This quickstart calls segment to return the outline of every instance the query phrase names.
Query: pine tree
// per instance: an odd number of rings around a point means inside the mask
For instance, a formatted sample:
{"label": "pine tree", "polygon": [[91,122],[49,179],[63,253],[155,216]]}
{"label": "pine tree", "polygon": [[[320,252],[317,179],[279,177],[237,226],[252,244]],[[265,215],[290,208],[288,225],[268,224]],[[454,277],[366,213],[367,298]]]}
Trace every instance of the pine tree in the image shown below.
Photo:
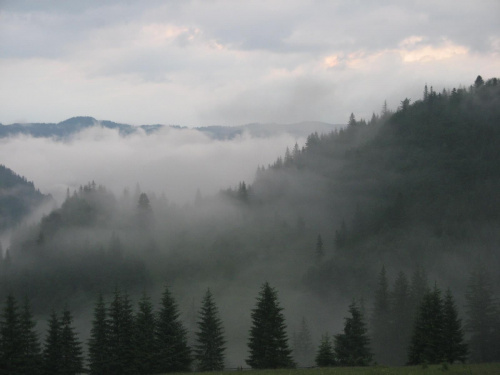
{"label": "pine tree", "polygon": [[210,290],[207,291],[203,300],[201,309],[199,313],[198,332],[196,332],[197,340],[195,347],[195,358],[197,362],[198,371],[222,371],[224,367],[224,362],[225,340],[223,334],[222,322],[218,316],[218,312]]}
{"label": "pine tree", "polygon": [[20,316],[20,326],[22,346],[22,370],[18,373],[27,375],[32,374],[34,375],[39,373],[42,364],[41,349],[38,335],[35,329],[36,324],[33,319],[33,315],[31,309],[28,299],[26,299]]}
{"label": "pine tree", "polygon": [[321,367],[328,367],[335,366],[336,364],[332,343],[328,334],[323,334],[321,341],[315,360],[316,366]]}
{"label": "pine tree", "polygon": [[390,341],[390,302],[387,277],[386,274],[385,267],[382,267],[378,277],[378,286],[375,292],[375,296],[371,322],[372,332],[372,343],[374,350],[375,359],[378,363],[389,364],[391,361],[392,350],[388,344]]}
{"label": "pine tree", "polygon": [[107,374],[109,373],[109,351],[108,353],[109,327],[107,317],[106,308],[102,294],[99,294],[97,302],[94,311],[94,318],[92,322],[92,326],[88,345],[89,359],[90,374],[94,375]]}
{"label": "pine tree", "polygon": [[391,324],[388,344],[392,353],[390,364],[393,365],[402,365],[407,362],[407,348],[409,347],[412,327],[412,316],[410,303],[409,284],[406,275],[402,272],[400,272],[395,280],[391,296]]}
{"label": "pine tree", "polygon": [[191,361],[192,363],[191,352],[187,342],[187,333],[179,318],[178,307],[169,290],[166,287],[162,297],[160,310],[158,316],[156,331],[156,337],[158,348],[158,356],[156,361],[158,365],[156,371],[161,372],[177,372],[190,371]]}
{"label": "pine tree", "polygon": [[59,374],[61,369],[62,352],[61,347],[61,323],[55,311],[53,311],[50,316],[48,324],[48,330],[45,342],[43,353],[43,373],[49,375],[55,374]]}
{"label": "pine tree", "polygon": [[313,351],[311,339],[311,335],[306,321],[304,316],[301,321],[299,333],[294,336],[294,345],[293,352],[295,361],[298,366],[305,367],[309,367],[313,365]]}
{"label": "pine tree", "polygon": [[256,306],[251,312],[252,323],[248,345],[250,352],[249,358],[245,362],[254,369],[262,369],[285,368],[294,367],[295,365],[291,357],[291,351],[288,346],[288,341],[285,320],[282,311],[283,309],[279,306],[277,292],[266,282],[262,287],[258,297]]}
{"label": "pine tree", "polygon": [[79,341],[73,326],[73,320],[69,310],[65,308],[61,321],[60,344],[61,355],[60,370],[60,374],[69,375],[80,374],[83,370],[83,359],[81,343]]}
{"label": "pine tree", "polygon": [[319,234],[317,238],[316,245],[316,259],[320,262],[323,258],[325,254],[324,252],[323,241],[321,235]]}
{"label": "pine tree", "polygon": [[156,318],[154,313],[152,304],[149,297],[144,293],[138,305],[139,309],[135,317],[135,338],[134,343],[136,350],[136,365],[135,367],[138,374],[150,374],[154,372],[154,359],[156,351],[155,331],[156,327]]}
{"label": "pine tree", "polygon": [[467,317],[465,325],[466,330],[470,335],[469,345],[470,355],[470,359],[474,362],[488,362],[498,360],[498,354],[494,352],[497,345],[497,340],[495,333],[498,323],[498,316],[499,312],[493,298],[493,294],[489,274],[481,265],[472,270],[467,287],[466,298],[466,311]]}
{"label": "pine tree", "polygon": [[22,335],[21,318],[18,310],[18,306],[16,300],[12,295],[8,295],[3,312],[0,324],[0,369],[4,370],[4,373],[12,373],[12,374],[20,372],[23,364],[22,361],[23,344]]}
{"label": "pine tree", "polygon": [[367,333],[366,324],[360,310],[354,301],[353,301],[349,307],[349,312],[351,316],[345,319],[344,332],[334,336],[334,349],[335,355],[338,365],[343,366],[366,366],[370,364],[372,360],[372,355],[369,348],[370,342]]}
{"label": "pine tree", "polygon": [[428,363],[432,364],[439,363],[444,359],[443,347],[444,347],[443,329],[444,325],[443,302],[441,296],[441,292],[435,284],[433,290],[429,290],[423,297],[415,322],[408,354],[408,363],[413,365],[423,363]]}
{"label": "pine tree", "polygon": [[443,347],[444,357],[447,362],[450,363],[457,361],[464,363],[467,357],[467,346],[464,341],[464,335],[461,321],[458,317],[457,309],[450,289],[447,289],[445,296],[443,310],[444,325],[443,328]]}

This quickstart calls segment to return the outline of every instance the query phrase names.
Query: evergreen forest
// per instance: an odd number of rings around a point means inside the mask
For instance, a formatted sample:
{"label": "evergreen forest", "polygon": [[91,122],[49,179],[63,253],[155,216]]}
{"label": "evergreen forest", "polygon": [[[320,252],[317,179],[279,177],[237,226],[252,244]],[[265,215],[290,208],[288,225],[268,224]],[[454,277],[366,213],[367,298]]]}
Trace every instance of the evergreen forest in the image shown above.
{"label": "evergreen forest", "polygon": [[395,110],[385,104],[369,119],[358,119],[352,113],[346,125],[329,133],[310,133],[304,146],[290,145],[277,160],[266,166],[257,166],[254,181],[238,181],[213,196],[203,196],[199,191],[190,203],[181,206],[139,186],[116,193],[94,181],[83,181],[78,189],[68,190],[65,200],[36,221],[22,222],[32,208],[52,199],[36,190],[35,185],[6,167],[0,167],[0,228],[11,229],[10,243],[0,258],[0,369],[5,373],[21,373],[74,374],[86,371],[95,374],[146,374],[197,370],[213,371],[231,368],[275,368],[496,362],[500,361],[500,255],[500,84],[497,78],[484,79],[479,75],[470,86],[436,90],[425,85],[420,99],[403,98]]}

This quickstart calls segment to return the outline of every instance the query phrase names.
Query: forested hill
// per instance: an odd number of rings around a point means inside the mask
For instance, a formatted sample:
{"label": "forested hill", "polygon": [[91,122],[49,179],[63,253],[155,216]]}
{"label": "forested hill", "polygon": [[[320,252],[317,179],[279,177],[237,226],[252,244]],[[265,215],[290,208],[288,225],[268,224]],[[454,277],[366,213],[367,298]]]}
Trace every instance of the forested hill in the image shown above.
{"label": "forested hill", "polygon": [[51,198],[45,195],[35,188],[34,184],[25,178],[18,175],[4,165],[0,165],[0,232],[5,229],[20,222],[24,216],[28,214],[35,208],[43,202]]}
{"label": "forested hill", "polygon": [[500,85],[496,78],[485,81],[479,76],[471,87],[435,92],[432,87],[424,89],[423,98],[412,103],[405,98],[393,114],[384,107],[380,116],[374,115],[370,121],[356,120],[353,114],[346,129],[323,135],[311,134],[303,150],[296,147],[267,168],[261,168],[253,185],[247,188],[246,199],[256,205],[269,206],[274,203],[282,212],[293,206],[306,222],[316,227],[331,258],[308,276],[312,284],[332,286],[343,277],[351,278],[352,263],[361,268],[379,267],[384,264],[407,269],[416,264],[425,265],[428,270],[445,279],[455,279],[459,284],[463,274],[457,272],[476,262],[488,263],[493,271],[499,267],[498,246],[500,238]]}

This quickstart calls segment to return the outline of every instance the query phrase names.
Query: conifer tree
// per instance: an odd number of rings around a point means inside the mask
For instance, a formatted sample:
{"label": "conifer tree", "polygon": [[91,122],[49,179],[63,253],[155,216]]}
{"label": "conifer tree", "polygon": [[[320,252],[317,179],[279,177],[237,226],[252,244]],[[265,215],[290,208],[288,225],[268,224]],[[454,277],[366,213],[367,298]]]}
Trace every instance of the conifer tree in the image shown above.
{"label": "conifer tree", "polygon": [[31,309],[28,299],[26,299],[20,315],[20,326],[22,346],[22,355],[21,353],[22,368],[19,374],[35,374],[39,373],[42,364],[41,349],[38,335],[35,329],[36,324],[33,319],[33,315]]}
{"label": "conifer tree", "polygon": [[450,363],[457,361],[464,363],[467,357],[467,346],[464,341],[464,334],[461,321],[458,316],[457,309],[450,289],[448,288],[445,296],[443,310],[444,325],[443,328],[443,347],[444,357],[447,362]]}
{"label": "conifer tree", "polygon": [[370,364],[372,360],[372,354],[369,347],[370,343],[367,333],[366,323],[364,321],[363,315],[354,300],[349,307],[350,317],[346,318],[343,333],[334,336],[334,349],[335,355],[338,365],[343,366],[366,366]]}
{"label": "conifer tree", "polygon": [[412,328],[412,316],[410,303],[409,284],[406,275],[402,272],[400,272],[395,280],[390,297],[391,297],[391,324],[388,344],[392,353],[390,364],[393,365],[404,365],[407,361],[407,348],[409,347]]}
{"label": "conifer tree", "polygon": [[321,367],[328,367],[335,366],[336,364],[332,343],[328,334],[323,334],[321,341],[315,360],[316,366]]}
{"label": "conifer tree", "polygon": [[218,312],[211,293],[208,289],[203,300],[201,309],[199,313],[198,332],[196,332],[197,340],[195,347],[195,358],[197,361],[197,367],[199,371],[222,371],[224,368],[224,362],[225,340],[223,334],[222,322],[218,316]]}
{"label": "conifer tree", "polygon": [[108,324],[106,308],[102,294],[100,293],[94,309],[94,318],[92,322],[92,326],[88,345],[90,374],[93,375],[105,374],[109,373],[109,349],[108,345],[109,335],[109,326]]}
{"label": "conifer tree", "polygon": [[161,372],[178,372],[189,371],[192,361],[190,348],[187,343],[187,333],[179,318],[178,307],[169,290],[165,288],[162,298],[156,329],[156,337],[158,349],[158,356],[156,362],[158,365],[156,371]]}
{"label": "conifer tree", "polygon": [[156,319],[150,298],[144,293],[138,305],[139,309],[135,317],[135,338],[134,343],[136,350],[136,370],[138,374],[152,374],[155,368],[154,365],[155,354],[157,349],[155,339]]}
{"label": "conifer tree", "polygon": [[305,317],[302,317],[300,328],[298,332],[294,337],[294,342],[293,351],[294,359],[298,366],[305,367],[309,367],[313,365],[314,361],[313,354],[314,356],[311,339],[311,336]]}
{"label": "conifer tree", "polygon": [[392,352],[390,347],[388,344],[390,341],[390,301],[387,278],[385,268],[383,266],[378,277],[378,285],[375,294],[374,304],[371,321],[372,333],[372,340],[375,360],[379,363],[388,364],[391,362],[391,356]]}
{"label": "conifer tree", "polygon": [[60,369],[60,373],[66,375],[73,375],[81,373],[83,370],[83,359],[81,343],[79,341],[73,326],[73,319],[69,310],[65,309],[61,320],[60,343],[61,356]]}
{"label": "conifer tree", "polygon": [[408,363],[413,365],[423,363],[428,363],[433,364],[441,362],[444,358],[443,348],[444,344],[443,329],[444,324],[443,303],[441,296],[441,292],[435,284],[433,290],[429,290],[423,297],[415,322],[408,354]]}
{"label": "conifer tree", "polygon": [[499,312],[497,307],[494,302],[492,288],[488,272],[481,265],[472,270],[467,287],[466,298],[466,310],[467,318],[465,324],[466,331],[470,334],[469,346],[470,354],[470,359],[474,362],[488,362],[500,359],[495,349],[498,345],[498,340],[495,336],[498,326],[498,319]]}
{"label": "conifer tree", "polygon": [[47,375],[59,374],[61,369],[62,352],[61,343],[61,323],[55,311],[53,311],[50,316],[48,324],[48,330],[45,342],[43,353],[43,373]]}
{"label": "conifer tree", "polygon": [[0,324],[0,368],[6,373],[18,373],[21,369],[23,364],[21,355],[23,351],[22,329],[21,324],[21,318],[19,314],[17,302],[12,295],[8,295],[3,312]]}
{"label": "conifer tree", "polygon": [[324,251],[323,241],[321,235],[319,234],[317,238],[316,245],[316,258],[319,262],[320,261],[323,259],[325,254]]}
{"label": "conifer tree", "polygon": [[256,306],[251,312],[252,323],[248,345],[250,352],[246,363],[254,369],[262,369],[285,368],[294,367],[295,365],[291,357],[291,351],[288,346],[288,341],[285,320],[282,311],[283,309],[279,306],[277,292],[266,282],[262,287],[258,297]]}

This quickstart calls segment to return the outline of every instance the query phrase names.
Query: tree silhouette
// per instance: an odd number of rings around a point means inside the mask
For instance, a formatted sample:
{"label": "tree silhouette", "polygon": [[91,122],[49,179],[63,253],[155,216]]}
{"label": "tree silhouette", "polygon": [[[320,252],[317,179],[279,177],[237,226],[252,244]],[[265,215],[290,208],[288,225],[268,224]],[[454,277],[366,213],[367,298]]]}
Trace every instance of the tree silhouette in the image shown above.
{"label": "tree silhouette", "polygon": [[291,351],[288,346],[288,341],[285,320],[278,302],[277,291],[266,282],[262,287],[258,297],[256,306],[251,312],[252,323],[248,345],[250,353],[246,363],[253,368],[260,369],[285,368],[294,367],[295,365],[291,357]]}

